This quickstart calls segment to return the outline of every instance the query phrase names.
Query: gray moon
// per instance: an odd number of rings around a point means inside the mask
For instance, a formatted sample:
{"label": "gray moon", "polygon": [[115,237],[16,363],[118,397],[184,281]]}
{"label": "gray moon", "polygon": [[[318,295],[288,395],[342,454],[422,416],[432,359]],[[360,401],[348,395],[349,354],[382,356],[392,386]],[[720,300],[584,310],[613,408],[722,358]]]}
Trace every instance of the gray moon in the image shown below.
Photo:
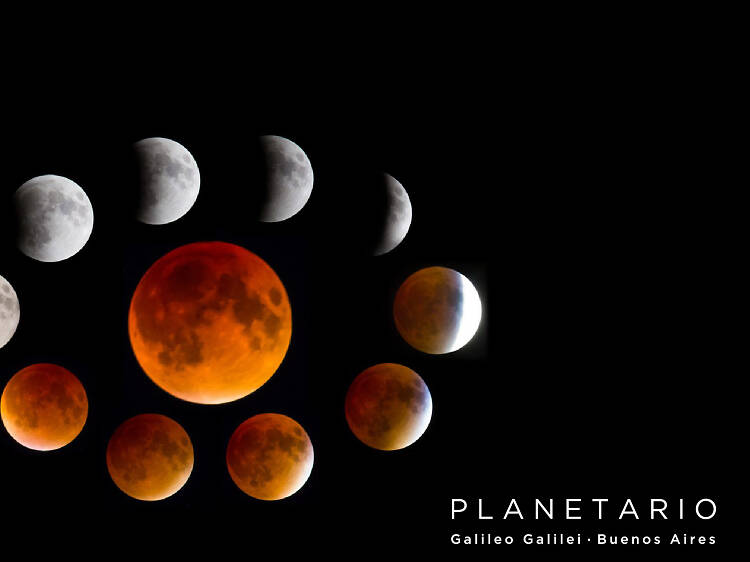
{"label": "gray moon", "polygon": [[381,255],[389,252],[401,243],[408,232],[412,217],[412,207],[408,194],[400,182],[388,174],[384,174],[387,202],[385,227],[374,250],[374,255]]}
{"label": "gray moon", "polygon": [[260,210],[259,219],[264,222],[276,222],[286,220],[300,211],[307,202],[312,192],[314,178],[312,166],[307,156],[302,149],[293,142],[282,137],[271,135],[260,137],[260,143],[266,169],[266,198]]}
{"label": "gray moon", "polygon": [[45,175],[33,178],[22,185],[14,194],[14,206],[18,224],[17,243],[20,250],[29,257],[44,262],[55,262],[67,259],[79,252],[84,246],[92,233],[94,217],[93,208],[84,190],[70,179],[54,175]]}
{"label": "gray moon", "polygon": [[172,222],[184,216],[193,206],[198,196],[200,185],[200,173],[196,162],[188,150],[180,144],[170,139],[155,137],[140,140],[134,144],[134,148],[139,175],[139,192],[136,214],[138,220],[147,224],[158,225]]}
{"label": "gray moon", "polygon": [[14,334],[19,323],[20,317],[20,306],[18,298],[13,288],[7,280],[0,275],[0,348],[4,347],[10,340]]}

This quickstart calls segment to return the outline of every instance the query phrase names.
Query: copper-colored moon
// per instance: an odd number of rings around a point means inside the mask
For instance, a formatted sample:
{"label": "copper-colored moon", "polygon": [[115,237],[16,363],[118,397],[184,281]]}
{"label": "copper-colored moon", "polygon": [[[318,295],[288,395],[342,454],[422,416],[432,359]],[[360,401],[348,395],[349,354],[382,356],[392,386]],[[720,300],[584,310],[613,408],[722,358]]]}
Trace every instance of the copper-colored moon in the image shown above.
{"label": "copper-colored moon", "polygon": [[397,329],[406,342],[418,350],[432,354],[443,354],[458,350],[469,342],[478,329],[482,314],[482,307],[478,292],[469,279],[457,271],[443,267],[428,267],[414,273],[403,282],[396,295],[393,308],[394,319]]}
{"label": "copper-colored moon", "polygon": [[352,383],[346,396],[345,407],[346,418],[350,428],[357,438],[370,447],[388,451],[401,449],[412,444],[424,433],[430,422],[432,411],[432,400],[428,387],[417,373],[407,367],[397,364],[386,363],[373,366],[360,373]]}
{"label": "copper-colored moon", "polygon": [[159,386],[172,395],[187,401],[204,404],[226,403],[247,396],[265,383],[279,367],[286,353],[291,337],[291,307],[284,286],[272,268],[258,256],[239,246],[222,242],[206,242],[185,245],[170,252],[155,262],[143,276],[132,298],[129,315],[129,335],[136,358],[147,375]]}
{"label": "copper-colored moon", "polygon": [[86,421],[88,412],[88,400],[83,386],[77,377],[63,367],[52,364],[34,364],[23,369],[14,375],[7,384],[0,399],[0,412],[4,426],[15,440],[28,448],[41,451],[47,451],[61,448],[75,439],[81,431]]}
{"label": "copper-colored moon", "polygon": [[194,462],[194,451],[189,436],[179,424],[170,418],[157,414],[141,414],[127,420],[116,429],[109,441],[106,454],[107,467],[112,479],[119,489],[133,498],[146,501],[154,501],[163,499],[173,495],[184,486],[191,474]]}
{"label": "copper-colored moon", "polygon": [[227,447],[226,460],[231,478],[242,491],[255,498],[263,500],[278,500],[294,494],[305,484],[312,470],[314,459],[313,447],[309,437],[301,425],[294,420],[281,414],[268,413],[254,416],[241,424],[234,432]]}

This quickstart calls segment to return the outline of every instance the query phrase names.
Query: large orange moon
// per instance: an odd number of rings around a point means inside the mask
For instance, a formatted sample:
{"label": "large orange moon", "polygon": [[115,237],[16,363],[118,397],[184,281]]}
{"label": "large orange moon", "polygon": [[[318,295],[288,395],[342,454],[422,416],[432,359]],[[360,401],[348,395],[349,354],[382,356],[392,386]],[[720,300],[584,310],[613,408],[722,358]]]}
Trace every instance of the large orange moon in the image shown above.
{"label": "large orange moon", "polygon": [[187,401],[204,404],[226,403],[247,396],[265,383],[279,367],[287,351],[291,336],[291,307],[284,286],[272,268],[258,256],[239,246],[222,242],[206,242],[185,245],[170,252],[155,262],[143,276],[132,298],[129,315],[129,335],[136,358],[147,375],[159,386],[172,395]]}
{"label": "large orange moon", "polygon": [[231,478],[242,491],[256,499],[267,500],[278,500],[292,495],[304,485],[312,471],[314,459],[313,446],[308,435],[299,423],[283,414],[267,413],[254,416],[242,423],[234,432],[227,447],[226,460]]}
{"label": "large orange moon", "polygon": [[432,354],[442,354],[456,351],[468,343],[477,331],[482,317],[482,306],[478,292],[470,280],[460,273],[452,269],[436,266],[419,270],[406,279],[398,290],[394,300],[393,313],[397,329],[406,342],[418,350]]}
{"label": "large orange moon", "polygon": [[41,451],[46,451],[58,449],[68,444],[76,438],[84,426],[88,412],[88,400],[83,386],[77,377],[63,367],[52,364],[33,364],[16,373],[7,383],[0,399],[0,412],[4,426],[16,441],[28,448]]}
{"label": "large orange moon", "polygon": [[351,384],[345,400],[345,412],[347,421],[351,430],[358,439],[370,447],[387,451],[402,449],[412,444],[424,433],[430,422],[432,413],[432,400],[428,387],[417,373],[401,364],[383,363],[371,367],[359,374]]}
{"label": "large orange moon", "polygon": [[191,474],[194,462],[194,453],[192,444],[183,427],[170,418],[157,414],[141,414],[127,420],[116,429],[109,441],[106,453],[106,459],[108,470],[112,479],[119,489],[133,498],[146,501],[155,501],[169,497],[183,487]]}

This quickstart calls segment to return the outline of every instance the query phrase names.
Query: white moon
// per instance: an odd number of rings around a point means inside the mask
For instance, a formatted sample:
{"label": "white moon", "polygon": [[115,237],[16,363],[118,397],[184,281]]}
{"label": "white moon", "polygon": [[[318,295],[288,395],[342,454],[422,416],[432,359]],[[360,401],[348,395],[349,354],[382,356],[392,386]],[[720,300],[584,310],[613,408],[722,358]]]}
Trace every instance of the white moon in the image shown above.
{"label": "white moon", "polygon": [[140,140],[134,144],[140,179],[140,190],[137,211],[137,219],[145,223],[155,225],[170,223],[184,216],[193,206],[198,196],[200,185],[200,175],[196,161],[187,149],[177,142],[164,138],[155,137]]}
{"label": "white moon", "polygon": [[7,280],[0,275],[0,348],[4,347],[14,335],[20,319],[20,307],[18,298],[13,288]]}
{"label": "white moon", "polygon": [[262,187],[266,190],[266,199],[260,210],[260,220],[264,222],[276,222],[286,220],[301,210],[309,199],[312,191],[314,178],[311,164],[307,156],[302,149],[290,140],[277,136],[270,135],[260,137],[261,149],[265,160],[267,185]]}
{"label": "white moon", "polygon": [[387,192],[387,205],[384,230],[374,251],[374,255],[381,255],[391,251],[402,242],[408,232],[412,217],[412,207],[408,194],[400,182],[388,174],[384,174],[385,178],[385,188]]}
{"label": "white moon", "polygon": [[64,177],[53,175],[45,175],[33,178],[22,185],[14,195],[14,203],[18,224],[18,245],[20,250],[29,257],[44,262],[57,262],[71,257],[81,250],[91,235],[94,217],[92,205],[83,189],[74,182]]}

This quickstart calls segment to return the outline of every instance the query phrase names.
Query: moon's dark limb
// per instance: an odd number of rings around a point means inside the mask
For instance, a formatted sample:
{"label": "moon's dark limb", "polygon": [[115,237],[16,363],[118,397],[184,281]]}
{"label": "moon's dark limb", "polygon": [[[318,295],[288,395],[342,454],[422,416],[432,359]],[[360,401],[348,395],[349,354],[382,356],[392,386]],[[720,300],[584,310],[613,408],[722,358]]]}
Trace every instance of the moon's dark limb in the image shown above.
{"label": "moon's dark limb", "polygon": [[140,140],[133,145],[134,157],[139,185],[136,212],[137,219],[147,224],[158,225],[172,222],[184,216],[193,206],[198,196],[200,188],[200,173],[196,162],[188,150],[180,144],[169,139],[154,137]]}
{"label": "moon's dark limb", "polygon": [[415,442],[425,431],[431,418],[432,402],[428,387],[417,373],[406,367],[398,364],[385,363],[373,366],[360,373],[352,383],[347,394],[345,405],[346,418],[352,432],[364,443],[374,448],[384,450],[395,450],[403,448]]}
{"label": "moon's dark limb", "polygon": [[253,182],[251,186],[254,211],[259,220],[266,222],[278,222],[288,219],[300,211],[308,201],[313,189],[314,175],[310,161],[304,151],[292,141],[278,136],[268,135],[260,137],[254,145],[250,147],[250,164],[255,168],[251,177]]}
{"label": "moon's dark limb", "polygon": [[0,348],[4,347],[10,340],[14,334],[20,321],[20,304],[16,292],[8,281],[0,275]]}
{"label": "moon's dark limb", "polygon": [[33,178],[22,185],[14,195],[14,205],[17,227],[17,243],[20,250],[29,257],[44,262],[55,262],[69,258],[81,250],[88,240],[93,229],[93,209],[89,200],[84,191],[75,182],[60,176],[46,175]]}

